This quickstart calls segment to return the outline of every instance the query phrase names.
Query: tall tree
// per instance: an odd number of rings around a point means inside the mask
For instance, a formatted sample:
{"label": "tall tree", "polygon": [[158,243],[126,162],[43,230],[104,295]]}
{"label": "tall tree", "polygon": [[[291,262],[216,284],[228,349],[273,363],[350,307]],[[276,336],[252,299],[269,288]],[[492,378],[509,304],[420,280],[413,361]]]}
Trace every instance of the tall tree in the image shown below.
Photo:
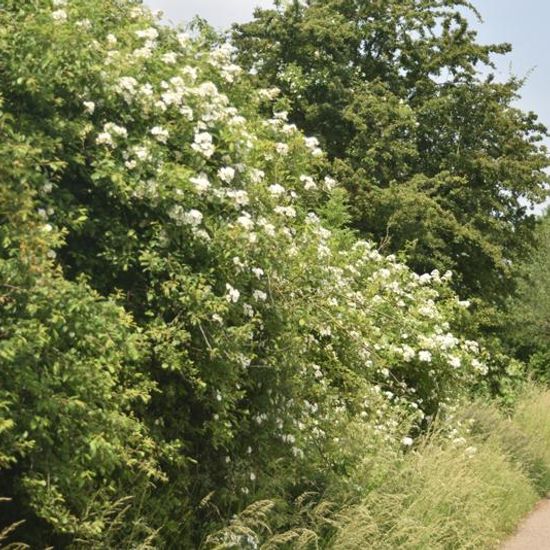
{"label": "tall tree", "polygon": [[393,251],[404,250],[412,267],[419,272],[451,269],[456,273],[455,286],[461,294],[481,298],[490,303],[499,303],[512,289],[512,266],[529,250],[535,224],[526,205],[543,200],[548,158],[542,142],[547,132],[533,113],[526,113],[513,106],[522,82],[515,78],[498,83],[492,74],[492,55],[509,53],[510,45],[480,45],[468,22],[467,12],[480,16],[467,0],[309,0],[305,2],[276,2],[275,9],[256,11],[254,21],[234,27],[233,39],[240,52],[240,63],[251,69],[263,86],[277,86],[282,92],[280,107],[289,109],[291,120],[308,133],[319,137],[333,164],[333,169],[350,193],[354,227]]}
{"label": "tall tree", "polygon": [[550,212],[547,212],[536,229],[536,248],[523,265],[516,295],[509,305],[509,329],[513,346],[515,353],[524,360],[529,362],[532,370],[546,379],[550,378],[548,367],[550,355],[550,283],[548,276],[550,269]]}

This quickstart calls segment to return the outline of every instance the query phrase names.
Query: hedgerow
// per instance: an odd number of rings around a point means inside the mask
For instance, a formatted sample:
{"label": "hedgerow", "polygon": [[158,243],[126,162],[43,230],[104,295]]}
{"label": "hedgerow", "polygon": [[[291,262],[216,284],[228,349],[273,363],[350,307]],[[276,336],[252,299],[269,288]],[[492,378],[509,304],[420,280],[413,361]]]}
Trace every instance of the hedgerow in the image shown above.
{"label": "hedgerow", "polygon": [[[276,89],[256,89],[234,61],[231,47],[206,28],[172,29],[161,25],[147,10],[131,0],[36,0],[26,3],[7,0],[0,12],[1,127],[2,229],[0,356],[3,374],[0,495],[13,499],[7,520],[27,519],[27,540],[77,546],[189,548],[212,544],[243,548],[260,544],[257,532],[245,529],[235,540],[215,539],[234,515],[269,498],[290,504],[298,495],[329,492],[340,503],[361,498],[375,482],[378,457],[405,451],[436,414],[443,415],[490,369],[491,359],[477,343],[452,332],[466,317],[468,305],[449,289],[450,273],[417,275],[392,256],[386,257],[346,228],[346,194],[327,171],[327,161],[315,138],[305,136],[288,122]],[[358,462],[377,464],[360,484],[352,479]],[[286,533],[293,521],[281,519],[277,528]]]}

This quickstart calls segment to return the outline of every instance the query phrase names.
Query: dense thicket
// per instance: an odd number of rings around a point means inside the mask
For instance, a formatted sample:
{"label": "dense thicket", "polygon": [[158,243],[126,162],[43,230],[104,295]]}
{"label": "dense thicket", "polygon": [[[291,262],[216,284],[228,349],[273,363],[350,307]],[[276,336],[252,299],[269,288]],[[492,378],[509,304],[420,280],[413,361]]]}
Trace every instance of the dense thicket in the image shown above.
{"label": "dense thicket", "polygon": [[513,266],[530,251],[535,223],[525,205],[542,201],[548,158],[540,142],[548,134],[533,113],[526,113],[513,106],[522,82],[515,78],[499,83],[492,74],[492,55],[509,52],[509,45],[481,45],[468,22],[467,13],[475,15],[473,6],[467,0],[297,0],[276,2],[276,9],[257,10],[253,21],[235,27],[233,37],[242,64],[253,71],[261,85],[279,87],[282,91],[281,107],[288,109],[290,119],[307,133],[317,136],[332,160],[333,171],[349,191],[353,226],[389,250],[406,252],[409,265],[418,272],[452,269],[456,274],[454,285],[461,295],[501,304],[513,289]]}
{"label": "dense thicket", "polygon": [[[1,253],[0,273],[1,449],[0,496],[12,499],[0,509],[3,525],[22,518],[27,526],[15,534],[30,544],[108,548],[188,548],[221,543],[238,548],[258,545],[260,535],[249,529],[206,537],[244,509],[245,518],[260,517],[267,505],[258,499],[272,498],[291,508],[296,497],[307,507],[329,494],[339,505],[359,499],[380,476],[385,457],[398,455],[424,422],[451,409],[459,396],[486,373],[492,362],[478,344],[450,332],[450,325],[459,326],[466,307],[448,288],[449,273],[417,274],[342,227],[347,217],[340,188],[325,170],[326,160],[315,139],[303,135],[274,105],[274,89],[255,89],[233,60],[231,48],[207,32],[191,35],[163,27],[136,3],[128,0],[37,0],[27,3],[7,0],[0,11]],[[273,527],[280,534],[294,527],[316,539],[330,524],[309,525],[306,517],[283,513]],[[370,473],[357,483],[357,467]],[[255,502],[256,517],[245,507]]]}
{"label": "dense thicket", "polygon": [[[338,517],[353,531],[350,513],[392,477],[417,437],[438,416],[444,433],[438,441],[463,468],[473,451],[463,445],[470,434],[467,422],[456,417],[457,406],[473,387],[483,387],[496,364],[515,365],[506,358],[492,356],[467,334],[469,302],[460,300],[451,287],[452,273],[435,269],[421,275],[350,230],[345,191],[331,175],[330,166],[349,182],[346,162],[339,162],[330,142],[328,157],[317,141],[290,121],[279,89],[262,87],[236,64],[233,48],[207,29],[172,29],[161,25],[137,0],[5,0],[0,11],[0,512],[0,543],[6,527],[22,519],[25,523],[10,538],[32,545],[81,548],[243,548],[328,545],[338,537]],[[537,198],[542,178],[535,123],[517,111],[503,109],[504,125],[511,124],[509,146],[517,149],[518,193]],[[511,241],[505,235],[496,245],[478,226],[457,227],[458,242],[469,240],[494,260]],[[511,222],[482,209],[494,204],[474,183],[460,200],[472,199],[493,231],[503,233]],[[372,166],[391,171],[403,144],[388,135],[385,152]],[[437,259],[414,267],[451,265],[426,236],[424,253]],[[506,204],[520,216],[510,233],[521,236],[523,223],[515,196],[508,195]],[[413,113],[408,106],[378,98],[376,103],[392,105],[390,114]],[[369,112],[381,130],[392,127],[383,112]],[[462,249],[487,277],[493,277],[475,253]],[[419,191],[419,204],[440,199]],[[430,3],[418,13],[427,18],[437,5]],[[527,503],[534,493],[528,482],[522,485]],[[464,270],[456,287],[469,288]],[[509,478],[523,483],[512,464]],[[356,107],[371,109],[366,95]],[[292,46],[307,53],[307,41]],[[287,12],[303,16],[297,4]]]}

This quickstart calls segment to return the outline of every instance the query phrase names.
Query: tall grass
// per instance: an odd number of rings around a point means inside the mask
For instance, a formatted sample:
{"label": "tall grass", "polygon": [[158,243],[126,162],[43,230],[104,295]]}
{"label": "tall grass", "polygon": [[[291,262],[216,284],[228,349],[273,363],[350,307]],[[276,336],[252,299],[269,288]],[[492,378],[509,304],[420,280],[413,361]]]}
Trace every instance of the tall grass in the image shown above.
{"label": "tall grass", "polygon": [[204,549],[259,548],[263,550],[289,549],[384,550],[480,550],[496,548],[512,532],[541,496],[550,491],[550,392],[534,387],[527,387],[521,393],[512,412],[482,401],[468,404],[455,413],[453,421],[440,422],[429,434],[419,440],[409,452],[400,452],[393,446],[373,445],[368,434],[356,428],[340,440],[344,453],[357,457],[355,465],[346,475],[334,476],[324,489],[282,504],[265,500],[250,507],[222,530],[208,537]]}
{"label": "tall grass", "polygon": [[401,461],[394,464],[392,473],[379,488],[373,491],[359,504],[346,509],[339,517],[340,528],[325,547],[345,550],[374,549],[486,549],[495,548],[514,528],[540,497],[550,489],[550,393],[530,387],[520,399],[514,412],[507,416],[494,406],[479,404],[469,405],[460,414],[470,429],[466,437],[454,442],[437,431],[431,434]]}

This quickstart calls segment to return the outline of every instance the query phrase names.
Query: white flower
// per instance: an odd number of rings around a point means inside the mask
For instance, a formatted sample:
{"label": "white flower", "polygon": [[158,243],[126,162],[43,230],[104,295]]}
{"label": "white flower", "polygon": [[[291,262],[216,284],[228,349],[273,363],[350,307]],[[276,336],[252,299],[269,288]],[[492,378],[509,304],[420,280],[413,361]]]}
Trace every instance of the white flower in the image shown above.
{"label": "white flower", "polygon": [[145,147],[141,146],[134,146],[132,150],[137,159],[143,162],[150,160],[150,154],[149,150]]}
{"label": "white flower", "polygon": [[193,110],[188,106],[181,106],[179,110],[180,114],[181,114],[189,121],[193,121],[194,115]]}
{"label": "white flower", "polygon": [[67,0],[53,0],[52,3],[54,8],[60,8],[66,6],[67,2]]}
{"label": "white flower", "polygon": [[148,59],[152,57],[154,44],[149,41],[147,41],[144,46],[145,47],[136,49],[132,52],[132,56],[136,59]]}
{"label": "white flower", "polygon": [[245,190],[227,190],[227,196],[232,199],[233,199],[237,206],[245,206],[249,204],[250,200],[248,194]]}
{"label": "white flower", "polygon": [[226,296],[226,300],[231,303],[237,303],[240,297],[240,293],[239,290],[238,290],[228,283],[226,283],[226,288],[227,292]]}
{"label": "white flower", "polygon": [[472,367],[483,375],[486,375],[488,372],[488,367],[476,359],[473,359],[471,363]]}
{"label": "white flower", "polygon": [[267,235],[273,237],[276,233],[275,226],[264,219],[266,218],[262,218],[258,220],[258,225],[260,225],[264,230],[266,234]]}
{"label": "white flower", "polygon": [[213,140],[212,135],[207,132],[202,132],[195,134],[194,141],[192,148],[196,151],[204,155],[206,158],[210,158],[215,152],[215,148],[213,144]]}
{"label": "white flower", "polygon": [[99,133],[96,139],[96,144],[101,145],[105,145],[110,147],[114,147],[114,142],[111,134],[107,132],[102,132],[100,133]]}
{"label": "white flower", "polygon": [[52,11],[52,16],[53,20],[60,23],[65,22],[66,22],[68,17],[66,11],[62,9],[60,9],[53,12]]}
{"label": "white flower", "polygon": [[83,104],[84,107],[86,112],[90,114],[93,114],[95,110],[95,103],[91,101],[84,101]]}
{"label": "white flower", "polygon": [[276,149],[279,154],[284,156],[288,154],[289,150],[289,146],[287,144],[283,143],[277,143],[276,145]]}
{"label": "white flower", "polygon": [[260,98],[265,99],[272,101],[280,94],[281,90],[276,87],[274,87],[270,89],[260,89],[258,92],[258,96],[259,94]]}
{"label": "white flower", "polygon": [[178,225],[184,225],[182,224],[190,225],[195,228],[202,223],[203,217],[202,213],[196,209],[192,209],[186,212],[183,209],[181,205],[175,205],[169,210],[168,214],[176,223]]}
{"label": "white flower", "polygon": [[319,146],[319,142],[317,138],[313,137],[305,137],[304,140],[305,143],[308,148],[312,149]]}
{"label": "white flower", "polygon": [[267,294],[264,292],[260,290],[256,290],[253,292],[253,296],[255,300],[260,301],[266,301],[267,297]]}
{"label": "white flower", "polygon": [[155,138],[155,139],[161,143],[167,143],[167,142],[169,135],[169,131],[159,126],[155,126],[150,130],[151,136],[152,134]]}
{"label": "white flower", "polygon": [[186,47],[190,40],[190,38],[189,34],[185,33],[180,33],[177,35],[177,39],[181,47],[184,48]]}
{"label": "white flower", "polygon": [[252,271],[257,278],[260,279],[264,274],[264,270],[260,268],[253,268]]}
{"label": "white flower", "polygon": [[337,184],[336,180],[329,176],[324,177],[324,186],[325,190],[329,191],[335,188]]}
{"label": "white flower", "polygon": [[113,46],[117,44],[118,41],[115,35],[112,34],[108,34],[106,38],[109,46]]}
{"label": "white flower", "polygon": [[248,213],[246,213],[243,215],[238,217],[237,222],[240,225],[245,229],[249,231],[253,229],[254,225],[253,221]]}
{"label": "white flower", "polygon": [[154,40],[158,38],[159,34],[156,28],[152,27],[150,27],[150,28],[142,30],[136,31],[135,33],[138,38],[140,38],[150,40]]}
{"label": "white flower", "polygon": [[256,479],[256,475],[254,473],[250,473],[250,477],[249,475],[251,481],[255,481]]}
{"label": "white flower", "polygon": [[461,364],[461,361],[459,357],[453,356],[450,358],[449,359],[449,365],[453,367],[454,368],[460,368]]}
{"label": "white flower", "polygon": [[164,63],[172,65],[176,63],[177,61],[177,54],[174,52],[168,52],[164,54],[163,54],[161,58]]}
{"label": "white flower", "polygon": [[249,317],[253,317],[254,315],[254,309],[248,304],[243,304],[243,313]]}
{"label": "white flower", "polygon": [[129,137],[126,128],[113,123],[106,123],[104,126],[104,131],[112,134],[118,137],[125,138]]}
{"label": "white flower", "polygon": [[116,90],[123,95],[126,102],[129,104],[133,97],[136,93],[136,89],[138,85],[137,80],[133,77],[126,76],[119,78]]}
{"label": "white flower", "polygon": [[220,71],[221,77],[229,83],[234,83],[235,77],[242,73],[242,68],[235,64],[230,63],[223,66]]}
{"label": "white flower", "polygon": [[421,362],[425,362],[430,363],[432,360],[432,355],[430,351],[424,350],[422,350],[418,352],[418,357]]}
{"label": "white flower", "polygon": [[305,139],[304,137],[305,146],[309,148],[313,156],[318,156],[322,155],[322,151],[319,147],[319,142],[317,138],[313,137],[306,137]]}
{"label": "white flower", "polygon": [[189,66],[187,65],[180,70],[181,74],[186,77],[193,82],[195,82],[197,78],[198,74],[198,69],[195,67]]}
{"label": "white flower", "polygon": [[277,196],[278,195],[284,194],[286,190],[285,189],[282,185],[278,184],[273,184],[268,187],[269,192],[273,195]]}
{"label": "white flower", "polygon": [[217,88],[215,84],[209,81],[201,83],[196,90],[197,95],[202,98],[206,98],[210,97],[220,99]]}
{"label": "white flower", "polygon": [[143,6],[135,6],[130,10],[130,14],[129,14],[132,19],[136,19],[144,15],[145,15],[144,9]]}
{"label": "white flower", "polygon": [[409,437],[404,437],[401,442],[403,446],[409,447],[413,445],[413,439]]}
{"label": "white flower", "polygon": [[420,310],[418,310],[420,314],[428,318],[432,318],[437,314],[437,310],[435,308],[433,304],[428,303],[418,309]]}
{"label": "white flower", "polygon": [[263,180],[265,176],[265,172],[261,170],[257,169],[252,169],[250,172],[250,177],[252,182],[255,183],[259,183]]}
{"label": "white flower", "polygon": [[200,176],[190,178],[190,182],[194,185],[195,189],[198,193],[202,193],[207,191],[211,185],[206,174],[202,173],[198,175]]}
{"label": "white flower", "polygon": [[147,98],[151,98],[153,96],[154,92],[152,85],[149,83],[144,83],[139,89],[139,93],[145,97]]}
{"label": "white flower", "polygon": [[233,180],[235,176],[235,170],[231,167],[223,167],[218,170],[218,177],[223,181],[227,183],[231,183]]}
{"label": "white flower", "polygon": [[91,29],[92,25],[91,21],[90,20],[86,18],[87,19],[83,19],[76,22],[76,27],[86,29],[84,30],[88,30]]}
{"label": "white flower", "polygon": [[203,218],[203,214],[199,211],[195,209],[192,209],[185,213],[183,217],[183,222],[189,225],[196,226],[201,225]]}
{"label": "white flower", "polygon": [[99,145],[105,145],[110,147],[114,147],[115,145],[113,138],[113,135],[126,138],[127,136],[127,132],[125,128],[112,123],[108,123],[104,125],[104,131],[98,134],[95,142]]}
{"label": "white flower", "polygon": [[290,206],[278,206],[274,208],[274,211],[278,214],[291,218],[295,218],[296,216],[296,211],[294,207]]}
{"label": "white flower", "polygon": [[317,188],[317,186],[314,181],[312,177],[304,175],[300,176],[300,181],[304,184],[304,188],[307,190],[312,190]]}
{"label": "white flower", "polygon": [[431,279],[431,275],[427,273],[425,273],[420,276],[418,280],[419,284],[424,285],[430,283]]}

